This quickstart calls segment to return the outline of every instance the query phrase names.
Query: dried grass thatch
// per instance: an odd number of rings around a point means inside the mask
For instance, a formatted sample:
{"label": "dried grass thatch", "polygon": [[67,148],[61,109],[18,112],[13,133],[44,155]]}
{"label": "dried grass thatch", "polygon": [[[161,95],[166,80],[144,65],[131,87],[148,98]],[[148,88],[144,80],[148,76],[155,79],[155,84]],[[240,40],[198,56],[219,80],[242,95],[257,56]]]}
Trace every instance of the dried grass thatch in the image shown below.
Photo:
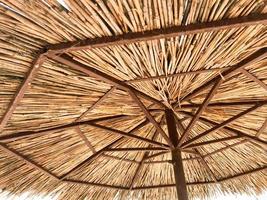
{"label": "dried grass thatch", "polygon": [[[267,143],[267,62],[266,58],[267,36],[266,20],[267,4],[266,0],[168,0],[161,1],[151,0],[89,0],[66,0],[64,7],[55,0],[0,0],[0,116],[2,116],[0,128],[0,188],[11,196],[23,193],[49,195],[62,199],[176,199],[176,193],[171,154],[163,132],[168,133],[164,112],[164,108],[171,108],[176,114],[178,132],[182,146],[182,156],[188,190],[190,198],[207,198],[220,193],[236,193],[257,194],[266,189],[267,183],[266,169],[267,161],[266,147]],[[107,46],[103,43],[113,36],[125,35],[138,32],[146,32],[171,27],[210,22],[244,16],[252,16],[265,16],[263,23],[257,23],[246,26],[241,25],[221,30],[198,32],[166,38],[160,34],[161,39],[125,42],[119,39]],[[90,67],[116,79],[124,86],[120,87],[98,77],[86,75],[86,70]],[[79,70],[57,61],[65,55],[74,62],[79,62],[84,69]],[[89,43],[91,38],[98,38],[92,48],[77,49],[86,38]],[[57,54],[52,53],[64,42],[72,51],[66,49]],[[227,71],[241,65],[245,67],[229,75]],[[145,120],[149,114],[143,115],[144,107],[149,110],[153,119]],[[139,102],[132,90],[139,91]],[[204,85],[208,86],[198,91]],[[202,102],[208,102],[206,107]]]}

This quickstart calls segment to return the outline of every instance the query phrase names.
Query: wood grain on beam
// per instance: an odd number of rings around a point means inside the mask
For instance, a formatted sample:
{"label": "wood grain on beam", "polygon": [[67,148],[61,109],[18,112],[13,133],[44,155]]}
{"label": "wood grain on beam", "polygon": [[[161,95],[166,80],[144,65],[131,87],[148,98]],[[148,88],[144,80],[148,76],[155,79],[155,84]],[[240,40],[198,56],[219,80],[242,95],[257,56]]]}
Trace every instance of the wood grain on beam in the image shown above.
{"label": "wood grain on beam", "polygon": [[156,40],[164,38],[170,38],[185,35],[203,33],[213,31],[217,31],[230,29],[253,25],[262,24],[267,24],[267,14],[255,14],[252,15],[241,17],[226,19],[222,19],[217,21],[209,22],[204,22],[186,25],[169,27],[168,28],[151,30],[140,32],[134,32],[126,33],[122,35],[114,36],[110,36],[91,39],[80,40],[71,42],[65,42],[57,44],[51,45],[48,47],[49,49],[48,53],[51,54],[66,53],[71,51],[84,50],[88,49],[108,47],[115,45],[121,45],[128,44],[145,41]]}

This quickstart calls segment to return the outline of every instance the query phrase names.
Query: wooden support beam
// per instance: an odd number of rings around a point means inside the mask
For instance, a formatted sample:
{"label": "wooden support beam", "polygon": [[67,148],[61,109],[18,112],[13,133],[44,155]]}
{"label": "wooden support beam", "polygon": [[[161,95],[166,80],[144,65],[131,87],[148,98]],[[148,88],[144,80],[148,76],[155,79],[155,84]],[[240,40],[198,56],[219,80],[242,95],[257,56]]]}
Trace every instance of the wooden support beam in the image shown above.
{"label": "wooden support beam", "polygon": [[[251,142],[254,142],[261,145],[258,145],[265,150],[266,150],[267,146],[267,142],[266,142],[262,140],[257,137],[249,135],[236,129],[232,128],[228,126],[225,126],[221,129],[228,131],[228,132],[240,137],[245,138]],[[200,116],[200,121],[204,122],[202,123],[207,123],[214,126],[219,126],[220,124],[211,120],[201,117]],[[193,117],[193,115],[192,114],[188,112],[182,111],[181,113],[187,116],[189,116]]]}
{"label": "wooden support beam", "polygon": [[[209,87],[215,83],[217,81],[223,77],[226,79],[230,78],[231,76],[240,71],[240,69],[244,68],[248,66],[252,63],[256,62],[266,57],[267,55],[267,47],[266,47],[257,51],[246,58],[240,62],[234,65],[228,70],[227,70],[221,74],[216,76],[216,77],[199,87],[183,98],[181,101],[187,101],[191,99],[191,98],[204,91]],[[175,108],[179,106],[179,105],[180,104],[176,103],[172,106]]]}
{"label": "wooden support beam", "polygon": [[120,151],[125,152],[125,151],[128,152],[143,152],[158,151],[169,151],[169,150],[164,148],[158,147],[147,147],[141,148],[142,147],[138,148],[115,148],[107,149],[104,151],[109,152],[122,152]]}
{"label": "wooden support beam", "polygon": [[173,145],[170,140],[166,134],[155,119],[153,117],[142,102],[140,100],[137,96],[133,91],[128,91],[131,96],[133,99],[139,106],[144,113],[147,118],[154,126],[162,137],[163,137],[170,147],[173,147]]}
{"label": "wooden support beam", "polygon": [[197,149],[193,149],[199,154],[200,160],[201,162],[204,167],[208,172],[211,176],[213,181],[215,182],[219,182],[218,181],[215,175],[205,160],[205,159]]}
{"label": "wooden support beam", "polygon": [[255,137],[259,137],[264,131],[267,127],[267,119],[266,119],[261,127],[255,136]]}
{"label": "wooden support beam", "polygon": [[[110,144],[106,146],[100,150],[95,153],[91,156],[76,166],[75,166],[68,172],[59,179],[63,180],[64,179],[70,174],[74,171],[81,167],[82,166],[86,163],[90,162],[94,160],[103,154],[105,151],[106,150],[114,146],[120,142],[125,138],[123,136],[119,138]],[[147,124],[144,122],[142,122],[136,126],[129,131],[128,134],[132,134],[138,130],[139,129],[143,127],[141,125],[140,127],[141,123],[143,126]]]}
{"label": "wooden support beam", "polygon": [[192,71],[183,72],[171,74],[163,75],[153,76],[149,77],[145,77],[141,78],[141,77],[134,79],[126,81],[126,83],[134,83],[150,81],[161,79],[172,78],[183,76],[190,75],[195,75],[205,73],[219,72],[223,70],[229,69],[229,67],[225,67],[223,68],[219,68],[207,69]]}
{"label": "wooden support beam", "polygon": [[11,135],[1,136],[0,135],[0,140],[1,142],[6,141],[15,140],[26,137],[33,136],[38,136],[51,133],[65,130],[70,128],[74,128],[78,127],[82,125],[87,125],[91,123],[99,122],[114,119],[119,119],[125,117],[125,115],[115,115],[117,116],[112,116],[104,117],[96,119],[85,121],[79,122],[75,122],[68,124],[46,129],[35,131],[31,131],[19,132]]}
{"label": "wooden support beam", "polygon": [[[130,189],[132,189],[136,183],[139,177],[139,175],[143,167],[146,160],[149,155],[150,152],[145,152],[140,163],[139,164],[132,179],[130,186]],[[159,135],[159,132],[157,132],[157,129],[156,129],[153,135],[152,140],[156,140],[158,135]],[[164,120],[162,118],[160,124],[160,125],[162,124]],[[151,146],[150,144],[149,147]]]}
{"label": "wooden support beam", "polygon": [[245,143],[246,142],[248,141],[245,139],[240,141],[239,141],[235,143],[222,148],[217,150],[213,151],[210,153],[203,155],[203,158],[212,156],[213,155],[224,151],[234,147]]}
{"label": "wooden support beam", "polygon": [[[207,107],[209,108],[220,107],[224,107],[241,106],[251,106],[257,104],[267,104],[267,100],[253,100],[255,101],[251,100],[253,101],[248,101],[232,102],[221,102],[213,103],[209,103]],[[174,109],[177,111],[181,111],[186,108],[193,109],[198,108],[202,105],[200,104],[185,104],[183,105],[180,106],[182,107]]]}
{"label": "wooden support beam", "polygon": [[168,153],[170,152],[165,151],[163,152],[161,152],[153,154],[147,157],[145,160],[150,160],[148,159],[154,158],[158,156],[160,156],[164,154]]}
{"label": "wooden support beam", "polygon": [[263,82],[260,80],[255,76],[250,73],[245,69],[243,68],[244,69],[240,69],[241,74],[242,73],[250,79],[260,85],[263,89],[267,90],[267,85]]}
{"label": "wooden support beam", "polygon": [[11,149],[6,145],[4,144],[0,144],[0,149],[11,156],[15,157],[15,158],[20,160],[27,164],[28,165],[37,170],[46,175],[54,180],[59,181],[59,178],[55,175],[50,172],[42,167],[36,163],[27,158],[16,151]]}
{"label": "wooden support beam", "polygon": [[223,142],[230,141],[234,140],[239,139],[242,137],[240,136],[232,136],[224,138],[223,138],[211,140],[203,142],[195,143],[192,144],[187,146],[186,148],[195,148],[204,146],[208,145],[212,145]]}
{"label": "wooden support beam", "polygon": [[[250,112],[254,111],[260,107],[264,105],[262,104],[258,104],[238,114],[223,122],[204,132],[189,140],[182,145],[184,147],[186,147],[194,142],[195,142],[204,137],[222,128],[231,123],[247,114],[252,113]],[[240,135],[238,134],[238,136],[242,136]]]}
{"label": "wooden support beam", "polygon": [[202,104],[197,111],[195,115],[192,119],[189,124],[185,130],[178,143],[179,146],[181,146],[188,136],[193,127],[194,126],[201,115],[202,113],[205,109],[212,98],[215,94],[218,89],[222,83],[223,81],[223,79],[219,78],[221,79],[216,80],[216,81],[214,85],[205,99]]}
{"label": "wooden support beam", "polygon": [[128,159],[124,158],[111,155],[110,155],[103,153],[102,156],[108,158],[116,160],[128,162],[137,164],[141,163],[139,161],[135,160]]}
{"label": "wooden support beam", "polygon": [[36,58],[32,63],[30,68],[24,80],[18,89],[9,105],[8,106],[6,111],[0,119],[0,132],[2,132],[8,121],[11,117],[13,113],[23,97],[27,89],[31,84],[33,80],[38,72],[41,66],[44,61],[45,57],[40,52]]}
{"label": "wooden support beam", "polygon": [[91,126],[107,131],[115,134],[123,136],[127,138],[135,139],[140,141],[145,142],[149,144],[151,144],[155,146],[165,148],[163,149],[168,149],[170,148],[166,145],[162,143],[157,142],[143,137],[131,134],[115,129],[108,127],[93,123],[90,123]]}
{"label": "wooden support beam", "polygon": [[82,185],[91,186],[103,188],[109,189],[120,190],[129,190],[129,188],[128,187],[118,186],[105,184],[90,182],[78,180],[66,179],[61,181],[64,183],[79,185]]}
{"label": "wooden support beam", "polygon": [[267,20],[267,14],[256,14],[252,15],[247,16],[220,20],[211,22],[205,22],[186,25],[169,27],[169,28],[151,30],[140,32],[134,32],[126,33],[122,35],[114,36],[110,36],[91,39],[80,40],[71,42],[65,42],[57,44],[51,45],[47,48],[49,48],[48,54],[54,54],[65,53],[73,51],[84,50],[90,50],[94,48],[98,48],[109,47],[116,45],[123,45],[128,44],[145,41],[156,40],[164,38],[170,38],[185,35],[203,33],[213,31],[217,31],[230,29],[253,25],[262,24],[266,24]]}
{"label": "wooden support beam", "polygon": [[[156,185],[146,186],[134,187],[133,190],[146,190],[157,189],[161,189],[173,187],[176,187],[176,184],[166,184],[164,185]],[[216,182],[209,181],[205,181],[207,182],[192,182],[186,183],[187,186],[191,186],[206,185],[214,184]]]}
{"label": "wooden support beam", "polygon": [[77,133],[84,142],[89,149],[94,153],[96,153],[96,151],[94,147],[93,147],[91,143],[81,130],[80,127],[77,126],[75,129]]}
{"label": "wooden support beam", "polygon": [[88,109],[78,117],[76,121],[78,121],[83,120],[81,119],[93,110],[105,100],[116,88],[115,87],[111,87],[111,89],[107,92],[97,101]]}
{"label": "wooden support beam", "polygon": [[[172,150],[172,156],[174,175],[175,179],[177,196],[179,200],[188,200],[188,192],[186,187],[186,183],[184,171],[181,154],[181,150],[176,148]],[[169,136],[174,146],[177,147],[179,141],[178,139],[178,135],[176,127],[175,119],[174,115],[175,115],[171,109],[167,109],[165,112],[166,119]]]}
{"label": "wooden support beam", "polygon": [[[266,166],[264,166],[257,169],[255,169],[242,173],[236,175],[223,178],[219,180],[218,181],[217,183],[221,183],[234,179],[253,174],[261,171],[265,171],[267,168]],[[176,187],[176,184],[167,184],[165,185],[160,185],[146,186],[136,187],[132,189],[134,190],[143,190],[158,189],[163,188]],[[188,186],[204,185],[217,184],[215,183],[217,182],[211,181],[207,181],[205,182],[190,182],[185,184]]]}
{"label": "wooden support beam", "polygon": [[262,171],[266,171],[267,170],[267,166],[265,166],[267,165],[263,166],[259,168],[258,168],[248,171],[242,173],[227,177],[221,179],[220,182],[223,182],[238,178],[249,175]]}
{"label": "wooden support beam", "polygon": [[48,56],[48,58],[68,66],[74,69],[82,72],[86,74],[99,80],[103,81],[123,90],[128,91],[132,91],[139,96],[152,102],[164,108],[166,107],[163,103],[156,99],[147,95],[141,91],[137,90],[131,86],[126,84],[126,83],[115,78],[98,70],[81,63],[75,60],[71,57],[66,54],[63,54],[59,56]]}

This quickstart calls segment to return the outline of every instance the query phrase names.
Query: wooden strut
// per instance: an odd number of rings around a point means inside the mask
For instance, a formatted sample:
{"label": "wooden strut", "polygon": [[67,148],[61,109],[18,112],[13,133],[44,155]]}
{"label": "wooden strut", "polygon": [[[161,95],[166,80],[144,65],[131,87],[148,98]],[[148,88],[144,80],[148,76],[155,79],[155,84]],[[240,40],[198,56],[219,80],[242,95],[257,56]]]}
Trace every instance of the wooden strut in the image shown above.
{"label": "wooden strut", "polygon": [[65,130],[70,128],[74,128],[78,127],[82,125],[86,125],[92,123],[100,122],[102,121],[114,119],[118,119],[126,116],[124,115],[115,115],[117,116],[112,116],[104,117],[96,119],[84,121],[79,122],[75,122],[68,124],[55,127],[51,128],[49,128],[37,131],[30,131],[20,132],[10,135],[4,136],[0,136],[0,142],[13,140],[30,136],[38,136],[51,133]]}
{"label": "wooden strut", "polygon": [[229,19],[224,19],[216,21],[210,22],[205,22],[193,24],[179,26],[175,26],[163,29],[158,29],[141,32],[137,32],[127,33],[122,35],[114,36],[103,37],[91,39],[80,40],[72,42],[65,42],[57,44],[51,45],[48,48],[48,54],[54,54],[65,53],[73,51],[86,50],[90,50],[96,48],[110,47],[114,45],[122,45],[144,41],[157,40],[164,38],[170,38],[185,35],[203,33],[213,31],[217,31],[254,25],[263,24],[267,24],[267,14],[255,14],[251,15]]}
{"label": "wooden strut", "polygon": [[45,59],[45,58],[40,52],[32,63],[31,67],[26,76],[22,84],[19,88],[15,94],[13,99],[8,106],[7,110],[6,111],[0,120],[0,131],[1,133],[8,121],[11,117],[16,108],[23,97],[27,89],[31,84],[31,83],[35,77]]}
{"label": "wooden strut", "polygon": [[267,85],[256,77],[256,76],[253,75],[246,70],[245,69],[241,69],[240,72],[242,73],[253,81],[260,85],[263,89],[267,90]]}
{"label": "wooden strut", "polygon": [[28,165],[41,172],[54,180],[59,181],[59,178],[55,175],[50,172],[42,167],[36,163],[27,158],[16,151],[9,148],[7,145],[0,143],[0,149],[6,153],[22,161]]}
{"label": "wooden strut", "polygon": [[49,55],[48,53],[47,57],[57,62],[61,63],[70,67],[74,69],[82,72],[86,74],[99,80],[101,80],[125,91],[132,91],[139,96],[152,102],[157,104],[158,105],[163,108],[167,108],[166,107],[163,103],[156,99],[150,96],[149,96],[142,92],[136,89],[122,81],[119,80],[113,77],[98,70],[81,63],[75,60],[71,57],[66,54],[63,54],[59,56]]}
{"label": "wooden strut", "polygon": [[[266,150],[267,146],[267,142],[266,142],[262,140],[257,137],[253,136],[251,136],[238,130],[234,128],[229,127],[226,125],[221,128],[224,130],[226,130],[231,133],[237,136],[240,136],[241,138],[245,138],[250,141],[259,144],[262,149]],[[216,127],[218,127],[222,125],[218,123],[208,119],[201,117],[200,116],[200,121],[207,123]],[[191,116],[194,116],[190,113],[183,111],[184,112],[180,112],[185,115],[193,117]],[[185,145],[183,148],[184,148],[187,146]],[[229,119],[228,123],[230,121]],[[188,145],[189,147],[189,144]]]}
{"label": "wooden strut", "polygon": [[223,70],[229,69],[229,67],[225,67],[223,68],[219,68],[205,69],[201,70],[191,71],[176,73],[172,74],[162,75],[147,77],[138,77],[138,78],[125,81],[127,83],[134,83],[150,81],[161,79],[172,78],[188,75],[193,75],[205,73],[219,72]]}
{"label": "wooden strut", "polygon": [[162,137],[163,137],[170,147],[173,147],[173,145],[169,138],[163,130],[158,123],[153,117],[142,102],[141,101],[134,92],[130,90],[131,91],[128,91],[130,95],[133,99],[139,106],[144,113],[147,118],[154,126]]}
{"label": "wooden strut", "polygon": [[[255,100],[253,101],[246,101],[226,102],[210,103],[208,105],[209,108],[218,107],[223,107],[240,106],[251,106],[257,104],[262,104],[260,103],[267,104],[267,100]],[[201,106],[201,104],[182,104],[180,108],[176,108],[175,111],[179,111],[184,109],[186,108],[193,109],[197,108]]]}
{"label": "wooden strut", "polygon": [[[194,147],[195,148],[192,148],[197,154],[199,156],[200,160],[202,163],[202,164],[207,171],[208,171],[212,178],[214,182],[217,182],[217,179],[215,175],[211,169],[210,168],[208,164],[205,160],[204,156],[200,153],[198,149]],[[175,117],[175,120],[179,131],[180,130],[182,132],[184,132],[185,129],[183,125],[177,117]]]}
{"label": "wooden strut", "polygon": [[[105,151],[106,150],[112,147],[122,141],[125,138],[122,136],[110,144],[101,149],[79,164],[77,165],[64,175],[59,179],[63,180],[70,174],[85,164],[91,162],[103,154]],[[132,135],[138,130],[144,126],[147,125],[147,121],[144,121],[142,122],[136,126],[131,130],[127,133]]]}
{"label": "wooden strut", "polygon": [[[188,200],[188,192],[186,187],[186,183],[184,171],[181,154],[181,150],[177,148],[172,150],[172,156],[174,175],[175,179],[177,196],[179,200]],[[169,136],[173,144],[173,146],[177,147],[179,141],[178,139],[178,135],[173,111],[170,109],[166,109],[165,113],[167,125]]]}
{"label": "wooden strut", "polygon": [[125,152],[123,151],[130,152],[143,152],[158,151],[169,151],[169,150],[164,148],[158,147],[148,147],[144,148],[146,147],[142,148],[141,147],[139,148],[111,148],[104,151],[107,152],[122,152],[120,151]]}
{"label": "wooden strut", "polygon": [[[222,128],[231,123],[247,114],[248,114],[254,111],[260,107],[264,105],[265,104],[258,104],[238,114],[223,122],[219,124],[218,124],[212,128],[194,137],[183,144],[182,147],[186,147],[196,141],[197,141],[202,138]],[[240,136],[239,133],[238,136]]]}
{"label": "wooden strut", "polygon": [[[90,107],[78,117],[75,121],[76,122],[80,121],[85,116],[99,105],[117,88],[113,87],[100,98]],[[94,153],[96,153],[96,151],[92,144],[91,143],[85,135],[81,130],[80,127],[77,126],[75,129],[80,138],[81,138],[89,149]]]}
{"label": "wooden strut", "polygon": [[115,129],[108,127],[93,123],[88,124],[90,125],[97,128],[107,131],[108,131],[115,134],[123,136],[127,138],[135,139],[140,141],[145,142],[149,144],[151,144],[155,146],[164,148],[165,149],[169,149],[169,146],[165,145],[166,144],[161,143],[148,139],[144,137],[139,136],[131,134]]}
{"label": "wooden strut", "polygon": [[[141,161],[138,165],[135,172],[133,177],[131,181],[130,188],[131,189],[133,188],[137,181],[139,177],[139,175],[141,172],[141,171],[143,168],[145,161],[149,154],[149,152],[145,152],[145,154],[143,156]],[[155,132],[152,138],[152,140],[156,138],[158,132]]]}
{"label": "wooden strut", "polygon": [[[213,85],[212,89],[210,91],[200,107],[198,109],[195,115],[190,122],[182,136],[179,141],[179,146],[181,146],[184,141],[188,136],[191,130],[201,115],[202,113],[208,105],[210,101],[215,94],[218,89],[223,82],[225,80],[232,76],[235,73],[249,65],[253,62],[255,62],[267,56],[267,48],[263,48],[258,51],[230,68],[231,69],[227,70],[213,79],[195,90],[184,98],[183,97],[182,101],[188,100],[194,96],[195,95],[204,90],[211,85]],[[176,107],[177,104],[173,106]]]}
{"label": "wooden strut", "polygon": [[[216,76],[216,77],[209,81],[204,84],[193,91],[182,99],[181,101],[187,101],[191,99],[191,98],[204,91],[209,87],[222,78],[227,79],[229,78],[236,73],[240,72],[241,69],[243,69],[248,66],[252,63],[256,62],[266,57],[267,55],[267,47],[266,47],[257,51],[241,61],[235,65],[232,66],[232,67],[221,74]],[[172,106],[175,108],[179,107],[179,105],[180,104],[176,103]]]}

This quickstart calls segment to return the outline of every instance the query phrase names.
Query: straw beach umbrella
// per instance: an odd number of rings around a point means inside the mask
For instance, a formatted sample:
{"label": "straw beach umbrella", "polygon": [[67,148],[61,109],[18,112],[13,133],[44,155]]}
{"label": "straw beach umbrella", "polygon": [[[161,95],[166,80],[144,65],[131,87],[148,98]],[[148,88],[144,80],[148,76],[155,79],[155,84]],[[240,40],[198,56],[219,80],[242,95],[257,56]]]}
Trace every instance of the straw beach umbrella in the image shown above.
{"label": "straw beach umbrella", "polygon": [[10,197],[27,192],[30,200],[35,195],[48,195],[57,199],[175,199],[181,200],[210,198],[220,193],[246,194],[253,195],[258,194],[265,190],[267,185],[266,167],[267,159],[267,2],[263,0],[122,0],[67,0],[63,1],[49,0],[36,1],[32,0],[1,0],[0,5],[0,187],[2,193],[8,193]]}

